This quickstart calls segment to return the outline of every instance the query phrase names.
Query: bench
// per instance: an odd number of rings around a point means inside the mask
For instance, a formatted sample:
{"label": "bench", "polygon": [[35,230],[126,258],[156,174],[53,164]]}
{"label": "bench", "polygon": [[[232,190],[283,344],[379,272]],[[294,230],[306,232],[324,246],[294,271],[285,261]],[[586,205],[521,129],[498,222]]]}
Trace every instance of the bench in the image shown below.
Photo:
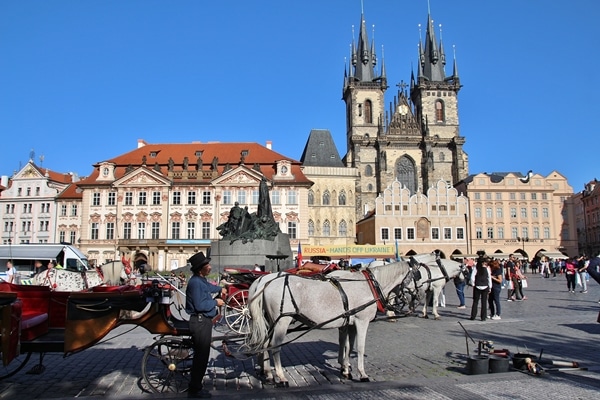
{"label": "bench", "polygon": [[49,332],[49,306],[51,294],[50,288],[46,286],[17,285],[5,282],[0,283],[0,292],[10,292],[17,293],[17,297],[21,302],[21,341],[31,341]]}

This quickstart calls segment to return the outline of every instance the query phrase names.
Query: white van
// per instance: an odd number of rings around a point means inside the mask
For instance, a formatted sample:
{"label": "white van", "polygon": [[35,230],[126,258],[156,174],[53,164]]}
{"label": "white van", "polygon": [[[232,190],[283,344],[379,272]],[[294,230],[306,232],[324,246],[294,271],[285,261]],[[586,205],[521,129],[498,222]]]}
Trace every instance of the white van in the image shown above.
{"label": "white van", "polygon": [[15,283],[19,284],[33,276],[35,272],[34,264],[37,259],[43,263],[43,269],[46,269],[49,261],[51,260],[56,262],[67,270],[82,272],[95,269],[89,265],[87,257],[75,246],[68,244],[19,244],[17,245],[0,245],[0,279],[6,279],[6,263],[12,259],[15,270]]}

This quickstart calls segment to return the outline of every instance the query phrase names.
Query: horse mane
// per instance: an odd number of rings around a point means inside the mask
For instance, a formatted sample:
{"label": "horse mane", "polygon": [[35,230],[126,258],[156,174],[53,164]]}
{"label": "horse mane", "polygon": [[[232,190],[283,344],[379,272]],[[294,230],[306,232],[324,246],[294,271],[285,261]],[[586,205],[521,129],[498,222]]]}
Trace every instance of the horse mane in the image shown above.
{"label": "horse mane", "polygon": [[405,261],[398,261],[392,263],[370,267],[367,268],[372,272],[378,282],[391,282],[399,276],[399,268],[403,272],[408,272],[408,263]]}

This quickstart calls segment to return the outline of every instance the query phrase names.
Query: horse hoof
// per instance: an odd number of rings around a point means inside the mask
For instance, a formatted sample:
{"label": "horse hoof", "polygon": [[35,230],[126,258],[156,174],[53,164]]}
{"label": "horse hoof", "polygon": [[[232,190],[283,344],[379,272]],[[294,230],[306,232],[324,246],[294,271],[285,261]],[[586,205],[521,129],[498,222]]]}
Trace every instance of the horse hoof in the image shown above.
{"label": "horse hoof", "polygon": [[440,316],[436,316],[435,319],[436,320],[441,320],[441,317]]}
{"label": "horse hoof", "polygon": [[360,382],[370,382],[370,379],[368,377],[364,377],[360,379]]}
{"label": "horse hoof", "polygon": [[428,315],[419,315],[419,318],[428,319],[429,319]]}
{"label": "horse hoof", "polygon": [[275,385],[276,388],[289,388],[289,382],[287,381],[283,381],[281,382],[277,382]]}

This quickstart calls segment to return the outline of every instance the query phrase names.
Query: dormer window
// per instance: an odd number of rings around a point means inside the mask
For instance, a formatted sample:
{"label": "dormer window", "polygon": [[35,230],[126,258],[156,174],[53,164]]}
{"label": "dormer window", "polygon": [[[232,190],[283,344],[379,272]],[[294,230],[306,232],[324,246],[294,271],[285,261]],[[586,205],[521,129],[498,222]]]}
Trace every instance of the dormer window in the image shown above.
{"label": "dormer window", "polygon": [[104,167],[102,171],[103,176],[106,177],[109,175],[109,169],[108,167]]}
{"label": "dormer window", "polygon": [[249,150],[242,150],[241,152],[241,156],[243,157],[247,157],[249,153]]}
{"label": "dormer window", "polygon": [[158,153],[159,152],[153,151],[151,152],[150,153],[150,157],[152,158],[156,158]]}
{"label": "dormer window", "polygon": [[198,150],[195,152],[195,156],[198,157],[202,157],[203,153],[203,151],[202,150]]}

